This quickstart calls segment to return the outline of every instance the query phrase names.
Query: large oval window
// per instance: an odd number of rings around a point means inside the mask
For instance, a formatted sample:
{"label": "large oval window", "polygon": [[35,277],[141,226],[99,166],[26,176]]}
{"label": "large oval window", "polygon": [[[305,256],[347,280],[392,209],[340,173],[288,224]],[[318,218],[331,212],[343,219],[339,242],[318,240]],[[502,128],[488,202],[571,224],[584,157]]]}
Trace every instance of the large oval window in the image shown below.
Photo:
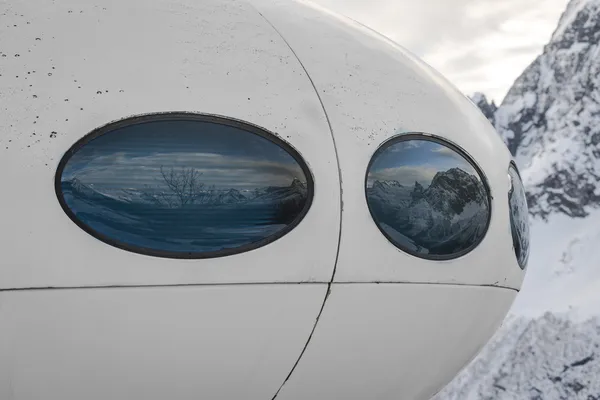
{"label": "large oval window", "polygon": [[519,266],[523,269],[526,267],[529,255],[529,232],[528,209],[525,190],[516,166],[510,164],[508,175],[510,184],[509,195],[510,221],[513,245]]}
{"label": "large oval window", "polygon": [[265,245],[286,234],[300,222],[310,207],[313,193],[313,181],[307,166],[293,148],[271,134],[253,125],[220,117],[180,113],[169,113],[133,117],[107,125],[91,133],[75,144],[62,159],[56,177],[56,190],[62,206],[71,219],[87,232],[109,244],[128,250],[148,255],[177,258],[207,258],[242,252]]}
{"label": "large oval window", "polygon": [[486,233],[490,218],[490,201],[489,190],[479,170],[460,149],[448,143],[426,136],[411,134],[397,137],[386,142],[376,151],[369,165],[366,181],[366,193],[368,206],[375,222],[383,234],[397,247],[410,254],[429,259],[451,259],[465,254],[477,246]]}

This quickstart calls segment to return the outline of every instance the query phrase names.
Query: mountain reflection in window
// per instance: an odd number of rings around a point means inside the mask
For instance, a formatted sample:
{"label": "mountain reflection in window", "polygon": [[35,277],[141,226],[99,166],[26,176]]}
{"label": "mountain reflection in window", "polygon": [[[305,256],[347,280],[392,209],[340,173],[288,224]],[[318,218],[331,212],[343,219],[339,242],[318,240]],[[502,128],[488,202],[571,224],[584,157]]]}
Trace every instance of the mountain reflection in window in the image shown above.
{"label": "mountain reflection in window", "polygon": [[312,182],[310,173],[298,154],[289,146],[256,127],[215,117],[158,115],[132,118],[131,123],[116,123],[114,128],[101,128],[102,132],[90,134],[75,145],[62,160],[57,176],[57,192],[63,208],[80,227],[101,240],[127,250],[150,255],[175,258],[208,258],[246,251],[269,243],[288,232],[305,216],[312,199]]}
{"label": "mountain reflection in window", "polygon": [[525,190],[520,177],[515,167],[512,164],[509,168],[509,178],[510,182],[509,197],[510,221],[513,244],[519,266],[525,270],[529,255],[529,232],[528,211]]}
{"label": "mountain reflection in window", "polygon": [[396,246],[406,252],[426,259],[448,259],[458,257],[473,249],[483,238],[487,230],[490,214],[490,201],[487,188],[479,172],[467,159],[451,146],[442,144],[436,140],[414,135],[407,135],[390,141],[377,150],[369,166],[366,184],[367,201],[372,217],[383,234]]}

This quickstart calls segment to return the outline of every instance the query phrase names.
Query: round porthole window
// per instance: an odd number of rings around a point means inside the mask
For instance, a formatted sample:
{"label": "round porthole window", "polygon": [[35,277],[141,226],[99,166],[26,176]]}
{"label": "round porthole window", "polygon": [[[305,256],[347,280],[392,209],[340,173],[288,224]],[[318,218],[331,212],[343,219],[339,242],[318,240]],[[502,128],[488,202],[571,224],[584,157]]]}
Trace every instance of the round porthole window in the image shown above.
{"label": "round porthole window", "polygon": [[133,117],[101,127],[76,143],[61,160],[56,176],[55,187],[60,203],[69,217],[84,230],[104,242],[129,251],[155,256],[175,258],[209,258],[244,252],[270,243],[291,231],[307,213],[313,198],[313,180],[307,165],[292,147],[267,131],[250,124],[221,117],[182,113],[166,113]]}
{"label": "round porthole window", "polygon": [[518,171],[515,165],[511,163],[508,172],[508,176],[510,184],[508,197],[510,212],[510,223],[514,249],[519,266],[523,269],[526,267],[529,255],[529,232],[528,209],[525,190]]}
{"label": "round porthole window", "polygon": [[368,167],[366,182],[366,196],[369,209],[375,223],[389,241],[403,251],[422,258],[439,260],[456,258],[469,252],[481,242],[488,228],[491,212],[490,195],[482,174],[465,153],[455,146],[435,138],[414,134],[407,134],[389,140],[376,151]]}

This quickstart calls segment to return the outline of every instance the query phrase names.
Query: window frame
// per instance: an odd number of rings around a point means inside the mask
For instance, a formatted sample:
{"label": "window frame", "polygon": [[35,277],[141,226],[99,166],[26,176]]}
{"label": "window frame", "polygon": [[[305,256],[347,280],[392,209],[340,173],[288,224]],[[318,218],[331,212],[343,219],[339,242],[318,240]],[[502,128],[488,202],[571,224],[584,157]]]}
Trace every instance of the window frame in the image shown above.
{"label": "window frame", "polygon": [[[91,131],[75,142],[62,156],[55,173],[54,180],[54,190],[60,206],[67,216],[82,230],[102,242],[118,249],[147,256],[171,259],[209,259],[229,256],[247,252],[263,247],[274,242],[294,230],[305,218],[313,203],[314,195],[314,177],[307,163],[303,158],[301,153],[279,135],[260,126],[234,118],[220,115],[190,112],[170,111],[134,115],[110,122]],[[79,219],[65,201],[61,185],[63,172],[71,158],[81,149],[95,139],[115,131],[129,126],[155,122],[165,122],[167,121],[186,121],[217,124],[242,130],[249,134],[253,134],[269,141],[287,152],[300,167],[306,178],[307,192],[307,198],[303,209],[289,225],[273,234],[260,240],[232,248],[203,252],[178,252],[166,250],[161,250],[128,244],[97,231]]]}
{"label": "window frame", "polygon": [[[518,265],[521,270],[525,271],[527,267],[529,259],[530,253],[530,246],[527,249],[527,254],[523,265],[521,264],[519,255],[517,255],[515,246],[514,245],[513,230],[513,226],[511,201],[511,189],[514,194],[514,185],[510,171],[512,166],[517,175],[525,193],[525,202],[527,206],[529,212],[529,205],[527,199],[527,193],[525,189],[525,185],[523,183],[522,177],[515,161],[511,160],[507,169],[507,173],[509,177],[510,181],[511,187],[507,194],[507,198],[509,211],[509,225],[511,237],[511,243],[516,260]],[[528,228],[528,245],[530,245],[530,240],[531,234],[530,235],[531,226],[527,220]],[[530,217],[528,212],[527,217]]]}
{"label": "window frame", "polygon": [[[371,219],[378,229],[388,241],[392,245],[398,250],[415,257],[431,261],[445,261],[454,260],[464,256],[472,251],[480,245],[487,236],[491,223],[493,203],[493,196],[487,177],[471,155],[459,145],[447,139],[437,135],[421,132],[412,131],[395,135],[387,139],[379,145],[373,153],[367,166],[363,187],[365,198]],[[394,144],[412,140],[416,140],[433,142],[443,146],[452,150],[459,155],[472,166],[479,176],[485,190],[488,208],[485,230],[479,239],[474,242],[468,247],[459,252],[448,255],[433,255],[420,253],[403,247],[397,244],[381,227],[375,218],[373,211],[370,204],[367,189],[367,184],[371,168],[378,155]]]}

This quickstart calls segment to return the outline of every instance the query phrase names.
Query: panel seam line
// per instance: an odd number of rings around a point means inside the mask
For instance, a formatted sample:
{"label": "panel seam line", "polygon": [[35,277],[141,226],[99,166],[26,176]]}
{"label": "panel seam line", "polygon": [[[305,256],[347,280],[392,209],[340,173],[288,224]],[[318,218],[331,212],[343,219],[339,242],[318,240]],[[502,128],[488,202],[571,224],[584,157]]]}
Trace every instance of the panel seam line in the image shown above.
{"label": "panel seam line", "polygon": [[189,283],[167,284],[134,284],[112,285],[88,285],[66,286],[40,286],[0,288],[0,292],[46,291],[57,290],[81,290],[104,289],[116,289],[171,288],[219,287],[232,286],[279,286],[284,285],[288,286],[317,285],[327,285],[329,287],[335,285],[341,286],[346,285],[371,285],[375,284],[392,285],[419,285],[442,286],[486,287],[512,290],[518,292],[521,290],[513,287],[494,284],[452,283],[444,282],[394,281],[348,281],[332,283],[326,282],[311,281],[309,282],[249,282],[227,283]]}
{"label": "panel seam line", "polygon": [[275,400],[282,389],[290,378],[304,354],[312,338],[331,292],[333,282],[335,278],[339,256],[341,243],[343,204],[343,199],[342,176],[337,147],[330,119],[322,99],[313,80],[299,57],[290,44],[279,30],[252,4],[251,4],[262,18],[267,22],[282,40],[291,52],[298,62],[306,75],[318,99],[326,119],[332,140],[334,149],[338,173],[340,196],[340,220],[337,249],[331,280],[328,285],[326,293],[320,310],[315,320],[313,327],[304,347],[289,373],[282,384],[271,399]]}

